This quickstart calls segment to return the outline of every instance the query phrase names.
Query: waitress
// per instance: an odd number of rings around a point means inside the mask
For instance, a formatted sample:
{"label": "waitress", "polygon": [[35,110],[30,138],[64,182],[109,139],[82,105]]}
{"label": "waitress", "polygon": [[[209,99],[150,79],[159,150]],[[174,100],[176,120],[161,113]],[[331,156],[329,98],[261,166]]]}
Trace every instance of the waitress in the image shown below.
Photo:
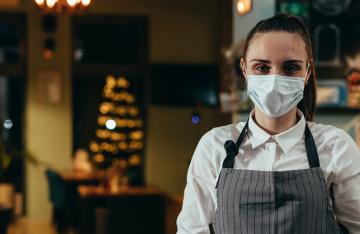
{"label": "waitress", "polygon": [[315,70],[311,42],[306,28],[297,17],[282,14],[261,21],[252,29],[246,40],[241,67],[246,78],[248,94],[255,105],[247,121],[215,128],[205,134],[199,142],[189,166],[182,210],[177,219],[178,234],[209,234],[211,226],[217,234],[303,233],[307,234],[360,233],[360,153],[355,143],[347,133],[335,127],[312,122],[315,103]]}

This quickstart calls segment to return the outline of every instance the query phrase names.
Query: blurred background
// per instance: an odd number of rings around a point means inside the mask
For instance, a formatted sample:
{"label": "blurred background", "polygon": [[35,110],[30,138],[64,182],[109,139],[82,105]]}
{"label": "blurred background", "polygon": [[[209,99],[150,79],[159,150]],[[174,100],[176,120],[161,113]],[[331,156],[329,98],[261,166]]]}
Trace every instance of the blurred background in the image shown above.
{"label": "blurred background", "polygon": [[309,28],[312,37],[318,76],[316,122],[335,125],[347,131],[360,147],[360,2],[353,0],[234,0],[230,1],[152,0],[0,0],[0,234],[34,233],[80,233],[84,234],[117,233],[133,234],[137,233],[172,234],[176,232],[175,220],[180,210],[188,165],[200,137],[212,128],[246,119],[252,107],[239,66],[244,40],[250,29],[260,20],[282,12],[299,16]]}

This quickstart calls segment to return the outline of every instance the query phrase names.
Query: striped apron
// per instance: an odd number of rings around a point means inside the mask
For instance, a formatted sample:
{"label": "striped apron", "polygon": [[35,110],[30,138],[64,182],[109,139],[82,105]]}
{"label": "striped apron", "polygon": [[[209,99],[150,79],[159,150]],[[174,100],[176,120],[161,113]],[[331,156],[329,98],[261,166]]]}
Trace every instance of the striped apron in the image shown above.
{"label": "striped apron", "polygon": [[344,233],[348,233],[344,227],[337,221],[332,207],[330,201],[330,195],[327,190],[325,178],[320,165],[316,147],[311,133],[307,125],[305,129],[305,143],[308,161],[310,166],[309,169],[285,171],[262,171],[233,169],[234,159],[236,155],[248,129],[248,123],[247,122],[235,144],[232,140],[225,142],[226,156],[216,185],[217,191],[217,207],[214,221],[212,225],[216,234],[259,234],[265,233],[274,234],[283,233],[290,234],[297,233],[311,234],[318,233],[323,234]]}

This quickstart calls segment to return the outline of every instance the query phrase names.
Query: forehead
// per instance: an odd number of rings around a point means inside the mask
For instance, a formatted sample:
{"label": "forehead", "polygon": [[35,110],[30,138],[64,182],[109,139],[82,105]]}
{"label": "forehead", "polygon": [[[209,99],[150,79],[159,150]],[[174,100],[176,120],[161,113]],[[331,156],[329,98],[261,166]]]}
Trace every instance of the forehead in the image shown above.
{"label": "forehead", "polygon": [[269,60],[273,62],[293,59],[296,60],[306,60],[307,58],[306,47],[304,42],[300,35],[296,33],[280,32],[267,32],[265,33],[256,33],[250,42],[247,52],[247,60],[250,61],[253,59],[260,59]]}

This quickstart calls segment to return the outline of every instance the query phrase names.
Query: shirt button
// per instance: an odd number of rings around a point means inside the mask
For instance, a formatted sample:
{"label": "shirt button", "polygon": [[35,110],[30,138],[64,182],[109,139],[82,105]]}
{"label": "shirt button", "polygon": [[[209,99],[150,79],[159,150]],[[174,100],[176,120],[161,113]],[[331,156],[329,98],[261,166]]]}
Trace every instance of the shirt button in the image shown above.
{"label": "shirt button", "polygon": [[274,146],[272,145],[267,145],[267,147],[266,147],[268,151],[272,151],[274,148]]}

